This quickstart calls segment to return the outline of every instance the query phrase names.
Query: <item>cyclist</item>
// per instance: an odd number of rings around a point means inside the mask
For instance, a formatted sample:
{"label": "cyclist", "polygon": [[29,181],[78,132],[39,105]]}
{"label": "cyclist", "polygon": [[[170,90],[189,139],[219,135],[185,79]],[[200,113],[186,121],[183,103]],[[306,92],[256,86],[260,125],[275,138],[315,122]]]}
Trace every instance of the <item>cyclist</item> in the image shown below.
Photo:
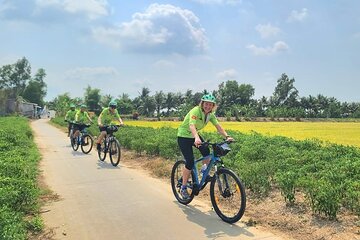
{"label": "cyclist", "polygon": [[81,109],[76,112],[75,117],[74,132],[75,130],[74,136],[77,137],[79,136],[80,131],[82,131],[86,126],[84,125],[88,122],[92,123],[92,121],[87,111],[86,110],[86,106],[85,104],[81,104],[80,108]]}
{"label": "cyclist", "polygon": [[97,150],[100,151],[101,149],[101,143],[103,139],[106,135],[107,134],[105,125],[110,125],[114,122],[118,122],[121,125],[123,125],[123,122],[116,108],[118,104],[114,101],[110,101],[109,106],[109,107],[103,109],[98,118],[98,122],[100,133],[99,137],[97,139]]}
{"label": "cyclist", "polygon": [[[219,134],[220,134],[228,141],[233,141],[233,140],[220,125],[214,113],[216,109],[216,101],[215,97],[211,94],[205,94],[201,99],[200,103],[188,112],[178,129],[177,136],[178,144],[186,162],[185,167],[183,170],[182,179],[181,194],[184,199],[189,199],[189,194],[186,185],[192,169],[194,165],[194,159],[193,146],[199,149],[203,157],[209,156],[210,152],[208,148],[201,145],[204,140],[199,134],[198,131],[202,129],[210,122],[215,126]],[[203,160],[203,164],[208,164],[210,159],[210,158]]]}
{"label": "cyclist", "polygon": [[70,104],[70,110],[68,110],[65,116],[65,121],[69,122],[68,123],[68,136],[69,138],[70,130],[71,128],[73,123],[75,120],[75,115],[76,113],[75,106],[74,104]]}

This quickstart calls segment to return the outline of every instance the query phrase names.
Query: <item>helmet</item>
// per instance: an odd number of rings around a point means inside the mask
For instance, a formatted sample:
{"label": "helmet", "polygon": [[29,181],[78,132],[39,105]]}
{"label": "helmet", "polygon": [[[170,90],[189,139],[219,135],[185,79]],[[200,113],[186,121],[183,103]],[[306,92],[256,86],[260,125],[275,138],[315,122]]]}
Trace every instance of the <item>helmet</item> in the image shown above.
{"label": "helmet", "polygon": [[211,94],[205,94],[201,99],[201,101],[211,102],[215,104],[216,102],[216,98]]}
{"label": "helmet", "polygon": [[75,104],[71,103],[73,104],[70,104],[70,108],[75,108]]}
{"label": "helmet", "polygon": [[85,108],[88,107],[84,104],[81,104],[80,106],[81,108]]}
{"label": "helmet", "polygon": [[117,107],[117,103],[113,100],[111,102],[110,100],[109,107],[113,107],[111,106]]}

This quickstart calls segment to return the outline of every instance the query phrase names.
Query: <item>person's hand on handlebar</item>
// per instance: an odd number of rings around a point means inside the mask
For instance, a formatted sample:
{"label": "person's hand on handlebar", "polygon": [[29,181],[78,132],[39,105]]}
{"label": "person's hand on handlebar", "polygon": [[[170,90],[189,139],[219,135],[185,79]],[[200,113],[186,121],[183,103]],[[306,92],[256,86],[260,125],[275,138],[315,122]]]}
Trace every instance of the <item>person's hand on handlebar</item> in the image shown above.
{"label": "person's hand on handlebar", "polygon": [[232,137],[228,136],[226,136],[225,140],[228,142],[233,142],[234,140]]}

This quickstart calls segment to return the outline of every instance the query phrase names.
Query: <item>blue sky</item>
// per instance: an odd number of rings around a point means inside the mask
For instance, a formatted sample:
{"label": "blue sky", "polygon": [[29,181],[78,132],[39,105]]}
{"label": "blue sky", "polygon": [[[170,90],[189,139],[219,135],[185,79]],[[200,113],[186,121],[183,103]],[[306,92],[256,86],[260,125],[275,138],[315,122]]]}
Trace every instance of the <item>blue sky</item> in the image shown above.
{"label": "blue sky", "polygon": [[360,102],[360,1],[350,0],[337,1],[329,0],[279,0],[275,1],[263,0],[195,0],[161,1],[77,0],[0,0],[0,65],[15,63],[18,59],[25,57],[30,61],[33,73],[40,68],[44,68],[47,74],[46,80],[48,87],[47,100],[51,100],[58,95],[67,92],[73,97],[82,97],[86,86],[101,89],[101,94],[110,94],[115,97],[125,93],[129,94],[132,98],[138,95],[142,87],[148,87],[153,95],[156,91],[173,92],[184,92],[188,89],[197,91],[217,89],[219,84],[227,80],[236,80],[240,83],[251,84],[255,89],[255,98],[272,96],[278,78],[285,72],[290,78],[295,78],[295,85],[301,96],[322,94],[329,97],[336,97],[339,101]]}

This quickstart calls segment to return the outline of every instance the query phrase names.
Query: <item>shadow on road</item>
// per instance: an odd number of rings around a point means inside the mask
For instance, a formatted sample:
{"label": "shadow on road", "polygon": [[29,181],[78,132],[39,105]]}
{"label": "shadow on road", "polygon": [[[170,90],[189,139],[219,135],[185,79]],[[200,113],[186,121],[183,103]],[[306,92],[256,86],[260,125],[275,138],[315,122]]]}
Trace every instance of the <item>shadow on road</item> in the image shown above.
{"label": "shadow on road", "polygon": [[97,167],[98,165],[97,169],[113,169],[115,170],[121,168],[119,165],[115,167],[110,163],[105,161],[102,161],[98,160],[97,163]]}
{"label": "shadow on road", "polygon": [[[247,226],[241,227],[235,224],[229,224],[224,222],[218,217],[214,211],[209,211],[205,213],[197,209],[196,206],[186,206],[174,201],[179,207],[187,216],[188,220],[197,224],[204,228],[204,232],[208,238],[215,239],[228,236],[234,237],[238,236],[239,238],[243,235],[250,237],[254,237],[254,234],[246,230]],[[211,218],[211,221],[208,219]]]}

